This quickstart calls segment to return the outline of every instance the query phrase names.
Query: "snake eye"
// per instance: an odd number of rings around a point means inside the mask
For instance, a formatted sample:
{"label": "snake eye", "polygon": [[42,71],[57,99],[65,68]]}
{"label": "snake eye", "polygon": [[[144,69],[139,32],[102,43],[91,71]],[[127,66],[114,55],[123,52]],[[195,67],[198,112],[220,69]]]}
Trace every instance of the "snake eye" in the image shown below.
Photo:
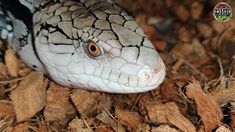
{"label": "snake eye", "polygon": [[93,57],[97,57],[101,54],[101,50],[98,45],[94,42],[92,41],[88,41],[87,44],[87,50],[90,56]]}

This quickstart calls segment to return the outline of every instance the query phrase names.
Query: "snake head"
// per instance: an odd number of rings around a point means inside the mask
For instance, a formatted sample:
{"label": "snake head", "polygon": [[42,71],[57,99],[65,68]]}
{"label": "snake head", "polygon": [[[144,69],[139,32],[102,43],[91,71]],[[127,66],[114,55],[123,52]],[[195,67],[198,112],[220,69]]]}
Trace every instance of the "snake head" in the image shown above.
{"label": "snake head", "polygon": [[[104,1],[93,1],[90,3],[85,3],[81,4],[75,3],[72,4],[66,3],[56,6],[63,6],[63,8],[66,12],[60,12],[59,17],[54,16],[43,20],[37,19],[39,24],[34,27],[37,32],[36,43],[41,43],[41,45],[36,45],[37,52],[50,75],[54,80],[63,85],[88,89],[113,93],[135,93],[148,91],[157,88],[163,81],[165,77],[165,65],[157,52],[142,30],[133,18],[115,4]],[[47,13],[46,15],[50,16],[50,15],[49,8],[42,11]],[[35,15],[35,21],[37,16],[44,16],[40,13]],[[45,57],[45,51],[49,54]],[[63,21],[61,22],[53,22],[55,21]]]}
{"label": "snake head", "polygon": [[[83,62],[87,62],[84,67],[89,70],[88,74],[90,74],[88,84],[90,88],[94,88],[99,91],[102,91],[116,93],[135,93],[148,91],[158,87],[161,84],[165,77],[165,66],[162,60],[157,52],[154,48],[152,44],[146,36],[143,31],[130,15],[115,5],[111,4],[101,10],[96,10],[89,15],[83,18],[80,18],[75,25],[82,29],[82,33],[80,35],[82,48],[80,47],[78,52],[84,56]],[[82,22],[86,21],[86,23]]]}
{"label": "snake head", "polygon": [[[99,38],[97,42],[94,36],[83,44],[83,48],[80,50],[80,54],[83,54],[84,56],[83,62],[86,62],[83,67],[88,70],[86,74],[90,74],[90,80],[88,81],[89,87],[94,88],[97,90],[102,91],[116,93],[135,93],[148,91],[157,88],[161,84],[165,77],[165,66],[162,60],[150,41],[144,36],[125,27],[114,24],[113,27],[113,31],[105,34],[109,36],[115,35],[112,37],[119,37],[115,39],[106,40],[106,38]],[[120,31],[115,31],[117,29]]]}

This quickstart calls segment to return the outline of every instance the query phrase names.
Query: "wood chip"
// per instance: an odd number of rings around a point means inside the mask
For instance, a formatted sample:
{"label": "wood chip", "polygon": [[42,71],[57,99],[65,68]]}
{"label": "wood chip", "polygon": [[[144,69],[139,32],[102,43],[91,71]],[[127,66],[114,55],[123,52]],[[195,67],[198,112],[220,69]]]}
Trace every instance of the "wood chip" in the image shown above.
{"label": "wood chip", "polygon": [[50,87],[48,88],[47,93],[46,100],[47,104],[44,110],[44,115],[47,121],[51,122],[55,122],[59,123],[54,125],[58,125],[58,127],[62,126],[66,126],[67,122],[73,118],[75,118],[74,117],[76,113],[75,109],[72,105],[69,100],[70,98],[70,93],[69,89],[58,85],[54,83],[50,83]]}
{"label": "wood chip", "polygon": [[182,97],[179,95],[181,94],[179,88],[179,87],[184,86],[187,84],[188,80],[188,76],[181,76],[181,78],[179,79],[172,79],[175,77],[170,78],[166,78],[164,82],[162,83],[161,88],[162,89],[159,89],[160,94],[161,98],[161,100],[164,100],[168,102],[169,101],[174,101],[177,105],[178,106],[181,113],[182,114],[184,115],[187,114],[188,109],[188,105],[187,107],[186,105],[182,103]]}
{"label": "wood chip", "polygon": [[176,44],[176,45],[172,51],[171,52],[176,55],[186,59],[187,58],[191,55],[193,54],[194,50],[192,45],[188,43],[178,43],[180,44]]}
{"label": "wood chip", "polygon": [[217,128],[215,132],[232,132],[232,131],[224,126],[219,126],[221,127]]}
{"label": "wood chip", "polygon": [[235,28],[232,30],[227,30],[221,34],[221,35],[218,41],[219,51],[219,55],[223,58],[230,60],[232,60],[232,56],[235,54]]}
{"label": "wood chip", "polygon": [[4,85],[0,85],[0,98],[6,98],[6,89]]}
{"label": "wood chip", "polygon": [[194,48],[194,54],[199,57],[205,57],[206,55],[206,50],[205,49],[198,39],[192,39],[192,45]]}
{"label": "wood chip", "polygon": [[6,75],[8,74],[6,66],[1,62],[0,63],[0,80],[3,80],[9,77]]}
{"label": "wood chip", "polygon": [[188,132],[196,132],[196,128],[195,127],[188,119],[181,114],[178,107],[174,102],[169,102],[171,103],[161,104],[156,104],[148,105],[147,108],[148,116],[150,120],[150,121],[162,123],[170,123],[178,128],[183,131]]}
{"label": "wood chip", "polygon": [[146,106],[153,103],[152,100],[151,95],[147,92],[145,93],[143,93],[140,97],[139,101],[138,102],[138,107],[140,111],[145,112],[144,114],[146,114],[145,109],[146,111]]}
{"label": "wood chip", "polygon": [[136,112],[134,112],[122,109],[116,108],[115,110],[115,114],[122,125],[126,126],[127,127],[129,131],[137,131],[141,125],[141,119],[140,115]]}
{"label": "wood chip", "polygon": [[19,68],[18,61],[13,50],[11,49],[9,49],[5,51],[5,59],[4,57],[5,61],[5,64],[8,71],[10,75],[10,76],[15,77],[19,76],[18,75],[18,72]]}
{"label": "wood chip", "polygon": [[7,130],[7,132],[30,132],[30,125],[27,123],[22,123],[20,124],[19,124],[13,127],[9,127]]}
{"label": "wood chip", "polygon": [[109,95],[111,94],[101,93],[101,95],[99,99],[97,111],[99,113],[101,113],[101,111],[106,110],[111,110],[112,106],[112,97]]}
{"label": "wood chip", "polygon": [[119,126],[118,122],[113,118],[115,117],[110,117],[112,116],[105,111],[103,111],[103,112],[96,116],[96,119],[100,120],[102,123],[110,125],[115,131],[121,132],[125,132],[124,126],[123,128],[120,124]]}
{"label": "wood chip", "polygon": [[197,25],[197,29],[201,35],[205,38],[208,38],[212,36],[213,31],[212,27],[205,23],[197,23],[196,27]]}
{"label": "wood chip", "polygon": [[165,41],[156,41],[153,43],[155,48],[161,51],[165,51],[167,47],[167,42]]}
{"label": "wood chip", "polygon": [[15,115],[15,111],[13,106],[11,102],[2,100],[0,100],[0,119],[7,118],[5,119],[12,118],[14,121]]}
{"label": "wood chip", "polygon": [[230,114],[231,122],[229,123],[230,127],[235,128],[235,102],[231,102],[231,109],[232,107]]}
{"label": "wood chip", "polygon": [[166,7],[168,8],[172,7],[174,2],[172,1],[174,0],[165,0]]}
{"label": "wood chip", "polygon": [[166,81],[163,82],[162,87],[160,90],[160,94],[163,100],[172,101],[180,100],[179,99],[179,92],[178,88],[175,84],[173,79],[170,79],[166,78]]}
{"label": "wood chip", "polygon": [[148,37],[152,43],[153,42],[156,41],[158,34],[157,36],[157,32],[154,26],[147,23],[146,18],[146,16],[145,15],[141,15],[139,16],[135,19],[139,22],[137,23],[141,25],[140,26],[144,31],[144,32]]}
{"label": "wood chip", "polygon": [[233,128],[235,128],[235,108],[232,109],[234,110],[231,110],[230,114],[231,120],[230,124],[229,125]]}
{"label": "wood chip", "polygon": [[[101,93],[99,92],[92,92],[85,90],[77,89],[76,91],[72,93],[70,97],[77,110],[82,114],[86,115],[87,117],[92,114],[94,114],[94,113],[97,109],[97,102],[98,104]],[[96,107],[94,107],[95,105]]]}
{"label": "wood chip", "polygon": [[159,125],[161,126],[152,128],[151,132],[180,132],[174,128],[169,127],[171,126],[165,125]]}
{"label": "wood chip", "polygon": [[204,6],[203,4],[197,1],[195,1],[192,3],[191,10],[191,15],[194,20],[196,20],[200,19],[203,12]]}
{"label": "wood chip", "polygon": [[0,50],[3,49],[4,44],[3,43],[1,39],[0,41]]}
{"label": "wood chip", "polygon": [[[96,128],[95,131],[96,132],[114,132],[112,129],[106,126],[100,126]],[[119,132],[120,132],[120,131],[119,130]]]}
{"label": "wood chip", "polygon": [[44,105],[45,107],[46,95],[46,90],[48,83],[48,81],[45,77],[44,79],[43,73],[37,72],[31,72],[25,79],[21,81],[19,85],[16,89],[12,91],[10,96],[13,102],[16,113],[17,121],[22,121],[28,119],[32,117],[38,112],[43,109]]}
{"label": "wood chip", "polygon": [[189,18],[190,14],[188,10],[187,10],[185,6],[181,5],[177,7],[176,10],[176,14],[179,18],[181,21],[186,22]]}
{"label": "wood chip", "polygon": [[85,124],[84,120],[80,119],[78,119],[77,117],[73,119],[69,124],[69,130],[72,132],[93,132],[91,128],[87,128],[86,124]]}
{"label": "wood chip", "polygon": [[4,131],[10,126],[14,123],[15,119],[15,113],[14,108],[11,102],[2,100],[0,100],[0,131]]}
{"label": "wood chip", "polygon": [[195,101],[197,107],[198,115],[200,116],[206,132],[210,132],[217,127],[218,127],[220,121],[223,117],[222,113],[219,106],[213,98],[212,96],[208,95],[203,92],[199,83],[199,82],[194,80],[194,81],[187,86],[186,91],[186,95],[191,99]]}
{"label": "wood chip", "polygon": [[229,87],[225,89],[221,89],[216,92],[212,93],[211,94],[212,98],[218,103],[216,104],[225,104],[229,102],[230,101],[235,101],[235,81],[231,82]]}
{"label": "wood chip", "polygon": [[32,69],[28,67],[22,67],[24,68],[20,68],[19,72],[18,70],[18,75],[19,77],[23,77],[27,76],[31,71],[32,73]]}
{"label": "wood chip", "polygon": [[186,42],[190,42],[192,38],[192,36],[190,32],[189,32],[187,28],[183,27],[179,29],[178,33],[178,37],[181,41]]}
{"label": "wood chip", "polygon": [[220,34],[221,33],[226,29],[225,25],[222,23],[216,20],[214,20],[213,22],[212,20],[212,25],[215,31]]}

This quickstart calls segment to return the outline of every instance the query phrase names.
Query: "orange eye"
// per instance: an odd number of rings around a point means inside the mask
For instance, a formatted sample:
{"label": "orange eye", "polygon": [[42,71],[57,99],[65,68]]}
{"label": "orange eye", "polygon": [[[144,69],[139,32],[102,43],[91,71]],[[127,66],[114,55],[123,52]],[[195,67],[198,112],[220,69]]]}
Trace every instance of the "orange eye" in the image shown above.
{"label": "orange eye", "polygon": [[96,43],[92,41],[88,41],[87,44],[87,50],[89,54],[93,57],[97,57],[101,54],[101,50],[97,45]]}

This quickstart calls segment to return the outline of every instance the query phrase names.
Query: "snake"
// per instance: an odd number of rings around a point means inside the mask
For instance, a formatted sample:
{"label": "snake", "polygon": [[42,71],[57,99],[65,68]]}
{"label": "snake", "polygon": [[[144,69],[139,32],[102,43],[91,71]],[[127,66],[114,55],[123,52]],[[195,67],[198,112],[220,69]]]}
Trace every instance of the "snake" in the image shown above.
{"label": "snake", "polygon": [[37,0],[15,0],[9,1],[5,0],[1,0],[0,19],[0,35],[1,41],[10,45],[22,61],[34,70],[42,72],[54,81],[59,84],[66,87],[79,88],[88,90],[122,94],[146,92],[157,88],[164,80],[166,72],[165,64],[151,42],[136,21],[124,10],[112,0]]}

